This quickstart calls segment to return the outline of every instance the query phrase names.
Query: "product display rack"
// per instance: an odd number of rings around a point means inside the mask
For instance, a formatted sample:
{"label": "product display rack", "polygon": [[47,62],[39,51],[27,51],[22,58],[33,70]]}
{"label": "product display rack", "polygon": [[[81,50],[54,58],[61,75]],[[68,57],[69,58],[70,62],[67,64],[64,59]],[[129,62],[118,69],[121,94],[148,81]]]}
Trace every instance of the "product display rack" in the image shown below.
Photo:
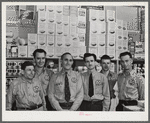
{"label": "product display rack", "polygon": [[[85,43],[86,48],[86,52],[89,52],[88,48],[89,40],[89,25],[88,20],[89,22],[88,18],[89,20],[89,9],[103,10],[106,7],[104,6],[87,6],[89,7],[85,6],[81,6],[81,8],[85,8],[87,13],[86,15],[86,19],[87,23],[86,24],[86,32],[85,36],[86,44]],[[7,57],[6,60],[6,62],[13,61],[23,61],[28,60],[32,61],[33,59],[34,58],[26,57]],[[80,66],[85,66],[84,63],[83,59],[82,58],[80,59],[74,59],[73,69],[75,69],[75,67]],[[115,67],[114,71],[117,73],[119,73],[119,69],[120,71],[119,66],[120,66],[119,59],[114,59],[113,58],[112,63],[114,63]],[[58,65],[58,70],[62,69],[61,68],[61,65],[60,58],[47,58],[47,60],[51,60],[55,62],[54,63]],[[141,64],[143,67],[143,65],[145,62],[144,60],[134,59],[133,65],[134,64]],[[31,28],[33,29],[33,31],[37,32],[37,28],[36,30],[37,26],[34,24],[37,23],[34,19],[33,22],[31,25],[32,25]],[[17,25],[21,28],[27,27],[30,28],[30,27],[28,24],[24,25],[26,23],[22,24],[23,23],[19,24],[17,23]],[[9,76],[7,74],[6,78],[14,78],[18,77],[17,75],[13,75]],[[7,22],[7,26],[17,27],[16,24],[8,24]],[[100,59],[98,56],[97,62],[99,63]],[[139,22],[138,25],[140,25]],[[107,9],[109,9],[108,7]],[[15,21],[17,22],[17,20]],[[106,31],[107,33],[107,30]]]}

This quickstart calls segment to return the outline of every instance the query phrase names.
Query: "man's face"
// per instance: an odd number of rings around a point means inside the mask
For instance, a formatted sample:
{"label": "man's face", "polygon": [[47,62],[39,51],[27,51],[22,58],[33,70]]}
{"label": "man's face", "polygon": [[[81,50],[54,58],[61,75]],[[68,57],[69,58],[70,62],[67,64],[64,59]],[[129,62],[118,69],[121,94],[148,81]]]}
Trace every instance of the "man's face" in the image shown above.
{"label": "man's face", "polygon": [[34,59],[37,67],[41,68],[44,67],[46,59],[46,55],[43,53],[45,52],[41,53],[37,52]]}
{"label": "man's face", "polygon": [[121,62],[120,60],[121,65],[125,72],[126,71],[133,69],[132,68],[132,60],[129,55],[126,55],[121,57]]}
{"label": "man's face", "polygon": [[91,70],[95,69],[96,62],[95,61],[93,56],[88,56],[90,57],[86,57],[85,60],[85,64],[89,70]]}
{"label": "man's face", "polygon": [[26,66],[25,70],[23,70],[23,74],[26,79],[32,80],[33,79],[35,74],[34,67],[35,66]]}
{"label": "man's face", "polygon": [[102,70],[107,71],[110,69],[111,63],[110,59],[102,59],[101,64]]}
{"label": "man's face", "polygon": [[70,54],[66,54],[65,56],[64,54],[62,61],[61,59],[62,65],[62,67],[66,70],[70,70],[72,67],[73,63],[73,59],[71,55]]}

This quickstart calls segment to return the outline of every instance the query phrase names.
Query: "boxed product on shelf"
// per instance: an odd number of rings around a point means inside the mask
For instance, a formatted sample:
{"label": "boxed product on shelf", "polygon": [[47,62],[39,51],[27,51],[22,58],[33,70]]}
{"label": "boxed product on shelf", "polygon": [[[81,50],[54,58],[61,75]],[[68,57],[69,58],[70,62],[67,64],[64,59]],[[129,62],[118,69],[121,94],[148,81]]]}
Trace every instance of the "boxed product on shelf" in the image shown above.
{"label": "boxed product on shelf", "polygon": [[89,34],[89,47],[97,47],[98,45],[98,34]]}
{"label": "boxed product on shelf", "polygon": [[7,58],[11,57],[11,44],[7,44],[6,47],[6,57],[9,57]]}
{"label": "boxed product on shelf", "polygon": [[99,59],[100,58],[104,55],[106,54],[106,47],[104,46],[98,46],[98,54],[97,58]]}
{"label": "boxed product on shelf", "polygon": [[63,39],[65,47],[71,47],[72,45],[72,41],[69,35],[65,35],[67,36],[63,36]]}
{"label": "boxed product on shelf", "polygon": [[121,39],[123,39],[123,30],[116,29],[116,40]]}
{"label": "boxed product on shelf", "polygon": [[49,12],[55,12],[55,6],[50,5],[46,5],[46,11]]}
{"label": "boxed product on shelf", "polygon": [[47,19],[46,17],[47,23],[55,23],[56,22],[55,18],[56,18],[55,12],[53,10],[52,12],[48,11],[47,12]]}
{"label": "boxed product on shelf", "polygon": [[32,33],[28,33],[28,45],[37,45],[37,34]]}
{"label": "boxed product on shelf", "polygon": [[123,40],[122,45],[123,43],[122,47],[123,45],[122,49],[124,50],[128,50],[128,40]]}
{"label": "boxed product on shelf", "polygon": [[64,36],[66,36],[70,34],[70,30],[68,29],[70,29],[70,25],[68,24],[63,24],[63,32]]}
{"label": "boxed product on shelf", "polygon": [[54,23],[49,22],[48,24],[47,22],[47,28],[46,26],[47,30],[47,34],[54,35],[55,35],[56,28],[55,30],[56,26],[56,24]]}
{"label": "boxed product on shelf", "polygon": [[78,34],[79,44],[79,48],[81,46],[85,46],[85,34],[79,33]]}
{"label": "boxed product on shelf", "polygon": [[18,57],[27,57],[27,46],[18,46]]}
{"label": "boxed product on shelf", "polygon": [[107,33],[114,34],[116,31],[116,22],[112,21],[114,22],[107,22],[107,26],[106,24],[107,29]]}
{"label": "boxed product on shelf", "polygon": [[61,22],[65,25],[69,25],[70,22],[69,21],[70,18],[69,15],[64,15],[63,13],[63,22]]}
{"label": "boxed product on shelf", "polygon": [[58,47],[64,47],[65,43],[64,45],[63,35],[55,35],[55,46]]}
{"label": "boxed product on shelf", "polygon": [[72,47],[71,53],[73,57],[74,58],[78,58],[79,54],[79,49],[78,51],[79,47]]}
{"label": "boxed product on shelf", "polygon": [[64,5],[63,8],[63,15],[68,16],[69,16],[70,12],[69,14],[70,10],[70,7],[68,5]]}
{"label": "boxed product on shelf", "polygon": [[128,40],[128,31],[127,30],[123,30],[123,40]]}
{"label": "boxed product on shelf", "polygon": [[123,21],[123,30],[127,30],[127,22],[125,21]]}
{"label": "boxed product on shelf", "polygon": [[106,33],[106,22],[102,21],[104,22],[98,21],[98,23],[96,25],[97,30],[97,34],[102,34]]}
{"label": "boxed product on shelf", "polygon": [[61,56],[65,51],[65,47],[60,47],[56,46],[55,48],[54,46],[54,52],[55,58],[57,58],[61,57]]}
{"label": "boxed product on shelf", "polygon": [[38,24],[37,29],[37,33],[40,34],[47,34],[47,23],[38,23],[37,26]]}
{"label": "boxed product on shelf", "polygon": [[47,46],[54,46],[54,41],[55,43],[54,39],[54,35],[47,34]]}
{"label": "boxed product on shelf", "polygon": [[79,47],[79,58],[83,58],[83,57],[86,52],[86,46],[81,46],[83,47]]}
{"label": "boxed product on shelf", "polygon": [[106,11],[107,15],[106,13],[107,22],[113,22],[111,21],[115,22],[116,18],[115,17],[115,11],[111,10],[108,10]]}
{"label": "boxed product on shelf", "polygon": [[78,20],[77,16],[70,15],[69,17],[70,25],[71,26],[72,25],[73,26],[77,26],[78,22]]}
{"label": "boxed product on shelf", "polygon": [[78,8],[78,27],[82,28],[86,28],[86,9],[82,8]]}
{"label": "boxed product on shelf", "polygon": [[18,57],[18,46],[14,45],[11,45],[11,57]]}
{"label": "boxed product on shelf", "polygon": [[63,6],[62,5],[59,5],[55,6],[55,9],[56,13],[62,13],[63,11]]}
{"label": "boxed product on shelf", "polygon": [[98,14],[96,14],[98,10],[93,9],[89,9],[89,21],[94,21],[98,20],[97,15]]}
{"label": "boxed product on shelf", "polygon": [[37,11],[45,11],[45,5],[37,5]]}
{"label": "boxed product on shelf", "polygon": [[96,47],[90,47],[88,48],[89,52],[89,53],[93,53],[94,54],[98,57],[98,48]]}
{"label": "boxed product on shelf", "polygon": [[122,50],[123,48],[123,40],[121,39],[117,39],[116,42],[115,49],[118,50]]}
{"label": "boxed product on shelf", "polygon": [[55,20],[57,24],[61,24],[63,21],[63,14],[61,13],[57,13],[56,11],[55,16]]}
{"label": "boxed product on shelf", "polygon": [[117,58],[115,56],[116,49],[115,51],[115,46],[107,46],[106,49],[106,54],[108,55],[113,59]]}
{"label": "boxed product on shelf", "polygon": [[79,38],[77,33],[76,35],[72,35],[70,36],[70,40],[72,44],[73,47],[79,47]]}
{"label": "boxed product on shelf", "polygon": [[98,34],[97,37],[97,42],[98,40],[97,44],[98,42],[98,46],[106,46],[106,34]]}
{"label": "boxed product on shelf", "polygon": [[123,20],[116,19],[116,23],[117,29],[122,30],[123,30]]}
{"label": "boxed product on shelf", "polygon": [[15,11],[17,7],[16,5],[6,5],[6,11]]}
{"label": "boxed product on shelf", "polygon": [[115,46],[116,42],[115,41],[116,37],[115,36],[117,35],[113,34],[107,34],[107,46]]}
{"label": "boxed product on shelf", "polygon": [[46,23],[47,22],[46,18],[47,20],[47,15],[46,11],[38,11],[38,23]]}
{"label": "boxed product on shelf", "polygon": [[77,26],[76,25],[72,25],[70,22],[70,35],[72,36],[77,34]]}
{"label": "boxed product on shelf", "polygon": [[121,48],[120,50],[116,50],[115,53],[115,59],[117,60],[121,59],[119,58],[120,54],[120,53],[124,52],[123,51]]}
{"label": "boxed product on shelf", "polygon": [[97,31],[98,27],[98,22],[96,21],[93,21],[89,22],[90,27],[89,25],[90,30],[89,28],[90,31],[90,34],[98,34],[98,29]]}
{"label": "boxed product on shelf", "polygon": [[46,46],[47,42],[47,35],[45,34],[39,34],[37,35],[38,41],[38,46]]}
{"label": "boxed product on shelf", "polygon": [[6,12],[6,23],[13,22],[11,21],[16,21],[17,19],[17,15],[16,11],[12,11],[8,10]]}
{"label": "boxed product on shelf", "polygon": [[58,24],[57,22],[56,25],[56,35],[63,35],[63,26],[64,28],[63,23]]}
{"label": "boxed product on shelf", "polygon": [[47,48],[47,58],[53,58],[54,56],[54,46],[47,46],[46,50]]}
{"label": "boxed product on shelf", "polygon": [[101,10],[97,11],[98,20],[101,21],[105,21],[105,10]]}
{"label": "boxed product on shelf", "polygon": [[37,48],[37,46],[33,45],[29,45],[28,48],[28,57],[33,57],[33,53]]}

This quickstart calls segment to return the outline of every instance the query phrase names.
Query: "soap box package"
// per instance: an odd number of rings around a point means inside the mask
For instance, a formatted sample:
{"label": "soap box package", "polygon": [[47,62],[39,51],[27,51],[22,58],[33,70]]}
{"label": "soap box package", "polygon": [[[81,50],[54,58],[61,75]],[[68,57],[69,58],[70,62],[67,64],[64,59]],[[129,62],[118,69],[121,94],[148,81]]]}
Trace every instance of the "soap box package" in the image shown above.
{"label": "soap box package", "polygon": [[37,45],[37,34],[32,33],[28,33],[28,45]]}
{"label": "soap box package", "polygon": [[18,46],[18,57],[27,57],[27,46]]}

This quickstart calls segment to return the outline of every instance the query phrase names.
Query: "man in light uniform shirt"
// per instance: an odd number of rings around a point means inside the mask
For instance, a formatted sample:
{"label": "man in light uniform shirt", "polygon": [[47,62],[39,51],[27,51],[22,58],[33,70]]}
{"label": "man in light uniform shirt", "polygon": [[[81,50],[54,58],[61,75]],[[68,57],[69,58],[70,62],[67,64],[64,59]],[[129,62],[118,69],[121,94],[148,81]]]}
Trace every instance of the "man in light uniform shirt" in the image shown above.
{"label": "man in light uniform shirt", "polygon": [[132,55],[129,53],[131,52],[124,52],[120,54],[120,60],[121,60],[120,62],[123,69],[123,70],[118,76],[118,80],[117,85],[115,89],[116,89],[116,92],[118,89],[118,93],[119,103],[116,109],[118,111],[123,111],[123,104],[126,105],[137,105],[137,100],[144,100],[144,84],[145,80],[142,76],[137,74],[132,68],[132,62],[133,64]]}
{"label": "man in light uniform shirt", "polygon": [[109,111],[115,111],[116,109],[117,104],[118,106],[118,97],[115,97],[118,95],[115,95],[115,90],[113,89],[117,81],[117,74],[111,71],[110,72],[111,62],[111,58],[107,55],[103,55],[101,58],[100,65],[101,63],[102,70],[100,72],[106,76],[108,80],[110,93],[110,99],[111,99]]}
{"label": "man in light uniform shirt", "polygon": [[73,60],[73,58],[71,54],[67,52],[68,53],[64,53],[61,57],[62,70],[59,72],[55,74],[53,74],[52,78],[51,78],[48,90],[48,96],[51,103],[55,110],[56,109],[58,111],[68,110],[73,111],[78,110],[79,107],[83,99],[83,89],[81,75],[78,73],[72,70]]}
{"label": "man in light uniform shirt", "polygon": [[85,53],[83,58],[86,66],[87,66],[88,70],[87,72],[83,73],[83,81],[84,97],[83,101],[80,107],[81,111],[108,111],[109,109],[110,101],[110,97],[108,81],[106,77],[102,74],[96,71],[95,67],[96,65],[96,56],[95,54]]}
{"label": "man in light uniform shirt", "polygon": [[40,81],[43,88],[44,93],[45,97],[47,110],[53,110],[53,109],[48,99],[47,90],[48,85],[50,81],[50,79],[53,73],[52,71],[46,68],[45,69],[46,58],[46,54],[45,50],[41,49],[36,49],[33,53],[34,59],[33,59],[35,63],[35,73],[36,71],[35,77],[37,77]]}
{"label": "man in light uniform shirt", "polygon": [[35,73],[34,71],[34,67],[33,63],[29,62],[30,61],[25,61],[21,66],[22,71],[23,75],[22,75],[18,78],[13,81],[10,86],[7,94],[7,98],[6,102],[7,102],[6,106],[6,110],[11,110],[12,108],[13,101],[16,101],[16,104],[17,110],[35,110],[39,111],[46,110],[46,104],[42,87],[38,79],[36,78],[34,78]]}

